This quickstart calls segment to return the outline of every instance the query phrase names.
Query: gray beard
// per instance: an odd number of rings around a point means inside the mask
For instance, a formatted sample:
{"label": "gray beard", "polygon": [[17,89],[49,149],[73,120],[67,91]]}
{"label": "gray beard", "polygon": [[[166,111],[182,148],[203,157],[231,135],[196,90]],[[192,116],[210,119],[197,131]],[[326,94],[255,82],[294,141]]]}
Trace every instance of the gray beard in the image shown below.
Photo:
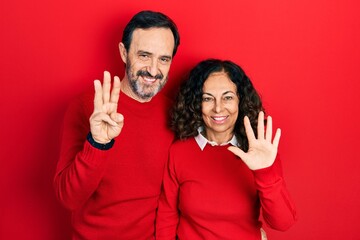
{"label": "gray beard", "polygon": [[144,85],[142,85],[138,80],[139,77],[134,78],[130,77],[132,78],[129,78],[130,86],[133,92],[140,98],[144,100],[147,100],[151,98],[157,94],[164,86],[167,80],[167,77],[164,82],[159,84],[156,88],[151,91],[144,91],[151,88],[154,88]]}
{"label": "gray beard", "polygon": [[[131,89],[140,99],[145,100],[145,101],[150,99],[158,93],[165,85],[168,79],[168,76],[165,77],[165,79],[159,79],[159,84],[155,89],[153,86],[149,86],[144,84],[141,84],[138,80],[140,76],[132,74],[130,68],[131,65],[129,60],[127,60],[126,69],[127,74]],[[149,89],[153,91],[145,91]]]}

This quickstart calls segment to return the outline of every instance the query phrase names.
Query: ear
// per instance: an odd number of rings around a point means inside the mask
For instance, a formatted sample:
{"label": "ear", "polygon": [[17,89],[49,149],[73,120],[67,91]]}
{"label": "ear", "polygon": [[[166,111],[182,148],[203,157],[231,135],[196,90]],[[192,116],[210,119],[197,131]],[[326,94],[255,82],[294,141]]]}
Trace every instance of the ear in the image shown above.
{"label": "ear", "polygon": [[119,44],[119,51],[123,62],[126,64],[127,54],[126,48],[125,47],[123,43],[121,41]]}

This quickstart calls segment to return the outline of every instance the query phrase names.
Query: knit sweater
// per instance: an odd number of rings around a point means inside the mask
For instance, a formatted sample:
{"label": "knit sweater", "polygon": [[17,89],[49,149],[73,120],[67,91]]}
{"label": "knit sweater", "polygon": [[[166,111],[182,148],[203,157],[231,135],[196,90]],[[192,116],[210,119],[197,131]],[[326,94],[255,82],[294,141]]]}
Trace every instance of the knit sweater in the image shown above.
{"label": "knit sweater", "polygon": [[261,240],[260,229],[262,225],[259,219],[260,209],[262,209],[263,217],[270,227],[280,230],[285,230],[293,224],[296,216],[294,206],[288,195],[282,175],[280,159],[278,157],[272,166],[261,170],[252,171],[236,156],[227,149],[230,145],[222,146],[212,146],[208,143],[202,151],[193,137],[187,140],[174,143],[170,149],[169,163],[164,173],[163,190],[160,200],[156,224],[156,234],[157,240],[168,239],[175,239],[176,235],[180,240],[217,239],[230,239]]}
{"label": "knit sweater", "polygon": [[93,110],[93,92],[89,92],[74,101],[70,106],[65,116],[63,130],[61,151],[54,182],[57,196],[64,206],[72,211],[73,239],[91,239],[112,240],[119,239],[123,240],[130,239],[154,239],[154,224],[164,167],[168,157],[168,150],[173,140],[173,134],[167,127],[167,118],[170,101],[161,94],[157,94],[150,102],[144,103],[137,102],[124,94],[120,95],[118,107],[118,112],[124,115],[124,125],[112,148],[108,150],[101,150],[93,147],[86,139],[89,129],[89,118]]}

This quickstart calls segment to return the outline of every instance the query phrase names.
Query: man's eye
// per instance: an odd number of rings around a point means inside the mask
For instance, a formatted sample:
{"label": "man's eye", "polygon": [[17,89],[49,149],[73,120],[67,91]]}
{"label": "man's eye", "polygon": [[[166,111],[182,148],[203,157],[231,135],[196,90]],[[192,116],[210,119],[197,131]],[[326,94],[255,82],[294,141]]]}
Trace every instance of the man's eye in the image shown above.
{"label": "man's eye", "polygon": [[145,54],[142,54],[138,56],[143,60],[145,60],[149,59],[149,56]]}
{"label": "man's eye", "polygon": [[165,64],[166,63],[170,62],[170,59],[168,58],[163,57],[165,58],[160,58],[160,61]]}

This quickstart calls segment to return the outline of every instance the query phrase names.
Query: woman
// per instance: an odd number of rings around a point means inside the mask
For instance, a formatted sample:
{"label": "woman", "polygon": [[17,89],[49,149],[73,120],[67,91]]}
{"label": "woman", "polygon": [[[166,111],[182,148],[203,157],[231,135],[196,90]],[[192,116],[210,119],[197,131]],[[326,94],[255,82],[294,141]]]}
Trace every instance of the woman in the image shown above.
{"label": "woman", "polygon": [[163,182],[163,191],[159,201],[158,215],[156,223],[156,235],[157,239],[237,239],[266,239],[259,218],[261,208],[263,218],[271,228],[282,230],[286,230],[294,223],[296,214],[293,204],[288,195],[282,175],[280,161],[277,155],[277,150],[280,138],[280,129],[277,130],[272,141],[272,118],[268,116],[264,127],[264,110],[259,96],[249,79],[241,68],[232,62],[212,59],[200,62],[190,73],[189,78],[181,88],[173,111],[172,124],[179,141],[175,142],[170,149],[168,165],[165,170]]}

